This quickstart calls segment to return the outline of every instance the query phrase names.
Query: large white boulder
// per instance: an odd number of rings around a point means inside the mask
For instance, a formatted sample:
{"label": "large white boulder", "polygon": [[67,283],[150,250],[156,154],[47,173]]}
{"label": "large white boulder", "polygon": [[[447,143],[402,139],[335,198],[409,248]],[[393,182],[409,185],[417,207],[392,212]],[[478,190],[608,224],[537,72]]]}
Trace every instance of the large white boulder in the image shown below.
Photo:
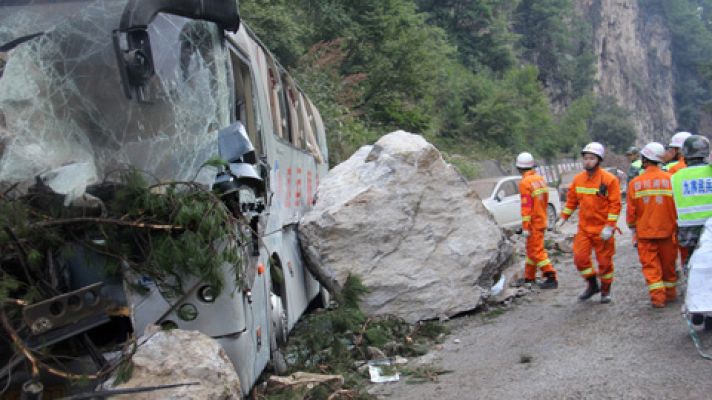
{"label": "large white boulder", "polygon": [[132,358],[133,366],[130,380],[113,388],[111,381],[104,385],[108,389],[152,387],[164,385],[191,383],[196,382],[200,384],[113,397],[118,400],[146,400],[155,399],[178,400],[225,400],[241,398],[241,388],[239,378],[233,366],[222,347],[213,339],[199,332],[174,329],[176,330],[159,331],[150,336],[146,342],[140,345]]}
{"label": "large white boulder", "polygon": [[371,292],[365,296],[362,307],[370,315],[394,314],[410,322],[427,319],[447,317],[476,308],[488,293],[493,281],[512,258],[512,247],[477,196],[452,166],[446,163],[437,149],[420,136],[398,130],[385,136],[371,146],[364,146],[348,160],[332,169],[319,186],[315,208],[304,216],[300,224],[300,240],[305,254],[322,269],[330,272],[341,285],[350,273],[359,276]]}

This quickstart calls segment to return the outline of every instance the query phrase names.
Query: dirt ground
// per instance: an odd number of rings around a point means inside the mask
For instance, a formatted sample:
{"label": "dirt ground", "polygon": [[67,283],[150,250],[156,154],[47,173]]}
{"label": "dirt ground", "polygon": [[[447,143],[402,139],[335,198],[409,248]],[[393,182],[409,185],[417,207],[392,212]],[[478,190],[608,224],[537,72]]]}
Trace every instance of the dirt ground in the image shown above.
{"label": "dirt ground", "polygon": [[[612,290],[613,300],[611,304],[600,304],[598,295],[586,302],[579,302],[577,298],[585,285],[573,266],[571,254],[558,255],[555,265],[560,275],[560,285],[558,290],[538,291],[519,299],[509,308],[461,317],[448,322],[452,332],[440,350],[434,350],[430,356],[435,358],[435,365],[454,372],[440,376],[437,383],[408,384],[406,376],[396,383],[374,385],[369,392],[388,399],[693,399],[712,399],[712,362],[702,359],[696,351],[681,314],[682,301],[678,300],[664,309],[651,309],[636,250],[632,245],[630,232],[616,237],[615,279]],[[699,332],[704,344],[712,352],[712,332]],[[565,229],[574,232],[574,225]]]}

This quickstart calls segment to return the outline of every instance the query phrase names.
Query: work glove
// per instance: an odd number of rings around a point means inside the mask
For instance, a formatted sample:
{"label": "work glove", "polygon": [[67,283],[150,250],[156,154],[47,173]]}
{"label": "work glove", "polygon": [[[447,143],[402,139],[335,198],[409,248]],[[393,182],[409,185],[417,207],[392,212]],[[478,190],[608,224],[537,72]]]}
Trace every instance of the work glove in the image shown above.
{"label": "work glove", "polygon": [[556,232],[560,232],[560,231],[563,226],[567,221],[567,219],[561,218],[555,223],[554,227],[554,231]]}
{"label": "work glove", "polygon": [[607,226],[603,228],[603,229],[600,236],[602,240],[607,241],[613,236],[614,228],[610,226]]}
{"label": "work glove", "polygon": [[528,238],[530,235],[530,231],[528,230],[523,230],[521,234],[521,235],[524,239],[528,239]]}

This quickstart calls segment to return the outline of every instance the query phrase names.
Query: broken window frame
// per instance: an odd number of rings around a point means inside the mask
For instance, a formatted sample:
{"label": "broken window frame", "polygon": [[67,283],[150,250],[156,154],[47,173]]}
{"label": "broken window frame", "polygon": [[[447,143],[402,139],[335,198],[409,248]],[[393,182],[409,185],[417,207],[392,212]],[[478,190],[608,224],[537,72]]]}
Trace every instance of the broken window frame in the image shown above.
{"label": "broken window frame", "polygon": [[231,107],[234,113],[233,120],[242,122],[245,128],[258,156],[263,153],[263,144],[261,138],[263,134],[263,127],[262,118],[260,112],[260,103],[257,93],[255,75],[246,55],[233,44],[229,44],[228,48],[232,72],[233,103]]}

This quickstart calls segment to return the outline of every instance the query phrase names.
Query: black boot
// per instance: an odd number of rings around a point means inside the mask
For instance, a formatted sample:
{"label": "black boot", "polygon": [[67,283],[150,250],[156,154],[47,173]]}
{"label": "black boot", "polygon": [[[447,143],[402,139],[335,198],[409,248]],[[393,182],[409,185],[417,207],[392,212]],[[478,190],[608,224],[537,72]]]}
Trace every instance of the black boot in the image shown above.
{"label": "black boot", "polygon": [[579,300],[583,301],[587,300],[597,293],[601,291],[600,290],[597,279],[595,276],[593,277],[588,278],[588,286],[586,290],[579,296]]}
{"label": "black boot", "polygon": [[552,272],[546,272],[543,276],[547,279],[539,284],[540,289],[557,289],[558,287],[558,282],[555,277],[555,274]]}

